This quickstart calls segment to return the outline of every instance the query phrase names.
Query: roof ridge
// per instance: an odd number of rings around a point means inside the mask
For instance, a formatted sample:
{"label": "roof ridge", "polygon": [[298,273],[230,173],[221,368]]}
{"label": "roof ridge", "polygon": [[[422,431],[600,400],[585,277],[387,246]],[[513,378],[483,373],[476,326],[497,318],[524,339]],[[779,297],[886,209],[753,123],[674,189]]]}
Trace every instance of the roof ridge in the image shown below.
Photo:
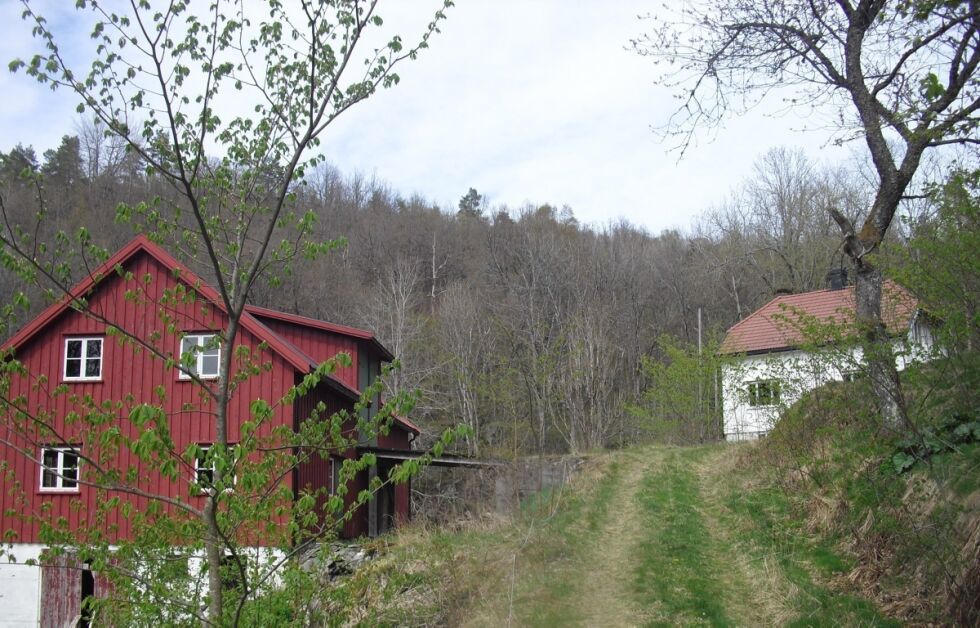
{"label": "roof ridge", "polygon": [[350,326],[330,322],[253,305],[247,303],[246,310],[257,316],[271,318],[283,322],[329,332],[341,334],[370,342],[386,361],[393,361],[395,357],[378,339],[374,332]]}
{"label": "roof ridge", "polygon": [[[836,320],[843,323],[854,320],[856,305],[856,286],[852,285],[840,289],[826,288],[794,294],[776,296],[728,329],[720,348],[723,353],[757,352],[782,350],[793,347],[799,332],[790,320],[792,314],[815,317],[820,320]],[[906,320],[911,320],[918,306],[916,296],[899,283],[891,279],[883,279],[882,317],[889,330],[906,328]],[[791,316],[781,316],[781,312],[789,312]]]}
{"label": "roof ridge", "polygon": [[348,333],[351,335],[363,336],[365,339],[374,338],[375,334],[371,331],[356,327],[336,323],[299,314],[295,314],[251,304],[245,306],[246,311],[256,316],[266,316],[280,320],[316,327],[326,327],[332,330],[337,330],[342,333]]}
{"label": "roof ridge", "polygon": [[[188,267],[143,234],[139,234],[118,250],[94,270],[68,290],[67,294],[44,310],[3,344],[2,349],[17,349],[69,308],[71,304],[96,287],[113,272],[116,267],[126,262],[139,252],[145,252],[165,267],[177,272],[176,279],[190,286],[226,315],[225,304],[217,291]],[[299,370],[305,371],[311,367],[308,357],[287,345],[282,338],[247,312],[243,312],[241,319],[244,328],[261,340],[265,340],[274,351]]]}

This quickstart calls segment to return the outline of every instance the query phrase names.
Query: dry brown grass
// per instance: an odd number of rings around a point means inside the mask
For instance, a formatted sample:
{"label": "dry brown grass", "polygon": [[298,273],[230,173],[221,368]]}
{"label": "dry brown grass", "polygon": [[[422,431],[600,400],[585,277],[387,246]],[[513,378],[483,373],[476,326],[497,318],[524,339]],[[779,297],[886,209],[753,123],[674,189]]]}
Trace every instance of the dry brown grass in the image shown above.
{"label": "dry brown grass", "polygon": [[590,566],[589,583],[578,600],[579,611],[587,626],[641,626],[663,618],[660,609],[653,606],[641,607],[631,594],[635,551],[642,537],[643,522],[636,496],[645,475],[652,473],[663,460],[648,451],[645,456],[635,453],[621,453],[619,459],[626,464],[626,470],[617,483],[616,492],[609,505],[609,513],[602,527],[594,537],[587,561]]}

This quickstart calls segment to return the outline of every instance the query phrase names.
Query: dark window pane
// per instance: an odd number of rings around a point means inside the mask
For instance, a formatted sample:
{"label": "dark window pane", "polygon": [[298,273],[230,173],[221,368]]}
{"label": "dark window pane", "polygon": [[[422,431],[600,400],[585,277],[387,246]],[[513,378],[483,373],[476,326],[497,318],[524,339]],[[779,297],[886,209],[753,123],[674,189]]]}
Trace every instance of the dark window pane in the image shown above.
{"label": "dark window pane", "polygon": [[95,339],[87,341],[87,357],[91,358],[96,357],[100,357],[102,349],[102,339]]}
{"label": "dark window pane", "polygon": [[67,357],[72,358],[80,358],[82,354],[82,341],[78,340],[68,340],[67,343]]}
{"label": "dark window pane", "polygon": [[780,397],[780,385],[778,381],[774,380],[766,380],[750,383],[748,389],[750,406],[769,406],[778,404]]}
{"label": "dark window pane", "polygon": [[63,452],[62,465],[62,475],[75,479],[77,479],[78,463],[78,454],[73,452],[67,451]]}
{"label": "dark window pane", "polygon": [[209,449],[203,447],[200,458],[197,459],[195,464],[197,475],[197,483],[203,486],[209,486],[213,484],[213,464],[208,461],[208,457]]}
{"label": "dark window pane", "polygon": [[42,458],[44,466],[50,468],[56,467],[58,459],[58,451],[53,449],[44,449]]}
{"label": "dark window pane", "polygon": [[78,455],[56,449],[44,449],[42,455],[43,472],[41,484],[42,488],[75,488],[77,484]]}
{"label": "dark window pane", "polygon": [[81,377],[81,366],[82,362],[81,359],[70,359],[66,362],[66,366],[65,373],[66,377]]}
{"label": "dark window pane", "polygon": [[42,474],[42,480],[41,484],[42,488],[54,488],[58,487],[56,473],[52,470],[56,469],[58,461],[58,450],[43,450],[42,457],[42,462],[44,470]]}
{"label": "dark window pane", "polygon": [[100,377],[100,369],[101,361],[98,359],[91,359],[86,361],[86,377]]}

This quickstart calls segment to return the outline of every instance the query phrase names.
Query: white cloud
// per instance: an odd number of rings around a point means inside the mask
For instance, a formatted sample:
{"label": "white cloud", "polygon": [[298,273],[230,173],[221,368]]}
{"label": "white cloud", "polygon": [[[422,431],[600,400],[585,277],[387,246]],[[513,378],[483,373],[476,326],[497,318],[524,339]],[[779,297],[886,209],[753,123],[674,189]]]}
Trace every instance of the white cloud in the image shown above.
{"label": "white cloud", "polygon": [[[570,205],[582,222],[603,223],[621,216],[654,230],[688,225],[693,215],[718,201],[750,171],[752,161],[771,145],[804,145],[815,158],[843,159],[842,149],[821,148],[827,134],[794,132],[806,122],[792,118],[767,118],[759,112],[732,120],[713,142],[694,147],[679,164],[649,129],[663,123],[675,104],[669,93],[653,85],[654,66],[626,49],[629,39],[646,27],[635,16],[647,10],[647,2],[572,2],[568,0],[467,0],[450,9],[448,20],[416,62],[401,67],[402,84],[349,111],[327,134],[322,147],[329,159],[345,171],[357,170],[383,178],[402,194],[418,193],[450,208],[472,185],[496,202],[516,207],[528,202]],[[0,75],[0,150],[19,142],[34,144],[40,154],[72,130],[75,100],[65,93],[51,94],[22,75]],[[406,36],[428,20],[438,2],[417,0],[381,5],[387,26]],[[2,2],[0,17],[7,33],[0,46],[3,59],[26,55],[31,46],[29,27],[19,20],[17,7]],[[89,34],[77,27],[69,41],[72,52],[82,50]],[[72,23],[59,11],[56,26],[63,31]]]}

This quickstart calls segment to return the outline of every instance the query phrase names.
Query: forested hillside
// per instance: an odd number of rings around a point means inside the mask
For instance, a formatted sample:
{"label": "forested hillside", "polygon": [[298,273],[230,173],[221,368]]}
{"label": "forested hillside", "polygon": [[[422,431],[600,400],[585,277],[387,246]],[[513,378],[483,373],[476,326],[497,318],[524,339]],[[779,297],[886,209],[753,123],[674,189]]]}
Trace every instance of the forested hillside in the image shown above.
{"label": "forested hillside", "polygon": [[[633,441],[650,427],[627,408],[639,401],[646,384],[640,356],[662,357],[667,344],[686,350],[697,343],[699,314],[705,343],[778,292],[821,289],[827,269],[842,264],[839,232],[826,210],[837,207],[855,219],[867,205],[866,188],[854,169],[827,169],[809,162],[802,153],[781,147],[759,156],[753,177],[686,228],[653,234],[625,222],[583,226],[560,200],[520,207],[493,206],[476,190],[463,191],[457,207],[439,207],[419,196],[405,197],[381,181],[325,164],[306,174],[290,206],[298,221],[307,211],[316,215],[316,240],[344,239],[330,255],[296,265],[253,291],[253,303],[374,330],[401,360],[402,368],[390,378],[389,387],[421,391],[416,420],[431,434],[444,426],[465,423],[473,430],[466,446],[471,453],[579,451]],[[55,234],[60,230],[75,238],[81,230],[94,243],[113,251],[134,235],[134,223],[153,223],[157,202],[179,208],[178,195],[94,124],[82,121],[57,149],[40,154],[19,144],[0,156],[4,193],[4,229],[17,233],[29,251],[36,241],[49,244],[36,255],[58,260],[51,268],[79,279],[94,260],[64,257]],[[701,441],[719,436],[711,399],[700,425],[677,433],[675,442]],[[15,309],[8,335],[54,296],[29,294],[29,307]],[[194,266],[186,245],[175,236],[163,244]],[[11,295],[20,287],[12,274],[2,274],[0,292]],[[44,195],[38,195],[37,181],[22,178],[25,171],[40,172]],[[116,215],[119,202],[131,203],[138,210]],[[36,221],[39,197],[45,198],[45,220]]]}

